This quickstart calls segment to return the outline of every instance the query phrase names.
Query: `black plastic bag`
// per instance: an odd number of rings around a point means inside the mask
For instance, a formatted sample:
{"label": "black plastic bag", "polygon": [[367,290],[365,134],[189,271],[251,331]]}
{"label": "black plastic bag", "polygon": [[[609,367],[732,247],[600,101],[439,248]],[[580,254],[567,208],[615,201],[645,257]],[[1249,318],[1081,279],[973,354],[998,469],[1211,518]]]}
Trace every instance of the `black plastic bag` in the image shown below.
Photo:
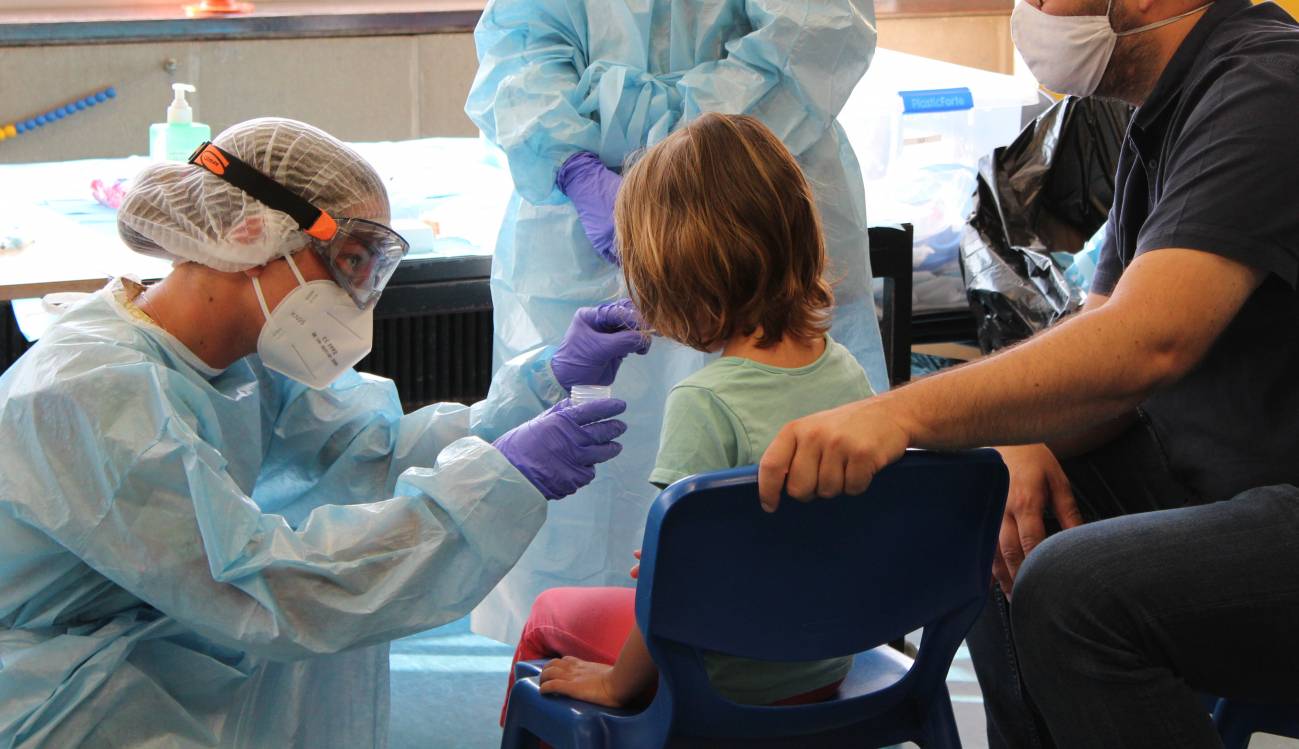
{"label": "black plastic bag", "polygon": [[961,239],[961,261],[968,299],[976,317],[980,348],[986,353],[1027,338],[1080,307],[1087,293],[1069,283],[1050,253],[1076,253],[1105,222],[1111,206],[1119,151],[1132,109],[1116,101],[1070,98],[1060,101],[1028,126],[1013,143],[981,159],[974,211]]}

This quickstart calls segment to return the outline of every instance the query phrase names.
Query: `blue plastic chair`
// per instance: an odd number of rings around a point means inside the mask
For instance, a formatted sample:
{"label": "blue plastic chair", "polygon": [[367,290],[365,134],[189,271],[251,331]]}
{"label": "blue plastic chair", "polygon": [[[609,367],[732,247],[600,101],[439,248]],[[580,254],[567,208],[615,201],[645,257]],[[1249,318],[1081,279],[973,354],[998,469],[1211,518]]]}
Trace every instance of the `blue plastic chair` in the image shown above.
{"label": "blue plastic chair", "polygon": [[1261,705],[1220,699],[1213,713],[1213,720],[1226,749],[1247,749],[1253,733],[1265,733],[1290,738],[1299,738],[1299,705]]}
{"label": "blue plastic chair", "polygon": [[[654,702],[641,712],[612,710],[538,692],[539,663],[518,664],[502,744],[503,749],[535,747],[541,739],[557,749],[760,746],[765,747],[871,747],[913,741],[924,747],[960,747],[945,677],[959,645],[987,599],[993,553],[1008,487],[1007,471],[996,452],[986,450],[955,454],[912,452],[877,476],[866,494],[800,504],[785,498],[776,514],[766,514],[758,504],[755,467],[742,468],[685,478],[663,491],[652,506],[646,528],[635,616],[661,676]],[[814,660],[859,653],[835,700],[804,706],[744,706],[722,699],[707,681],[700,650],[764,660]],[[915,662],[882,645],[924,627]]]}

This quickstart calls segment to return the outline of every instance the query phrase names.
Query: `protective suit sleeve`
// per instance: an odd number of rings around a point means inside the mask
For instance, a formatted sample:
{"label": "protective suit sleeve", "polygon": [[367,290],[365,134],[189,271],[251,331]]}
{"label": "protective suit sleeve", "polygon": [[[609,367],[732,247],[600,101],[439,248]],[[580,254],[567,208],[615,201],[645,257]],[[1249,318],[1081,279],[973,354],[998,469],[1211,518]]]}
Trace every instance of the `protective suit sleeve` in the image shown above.
{"label": "protective suit sleeve", "polygon": [[[34,421],[28,457],[46,477],[37,484],[49,487],[48,503],[23,505],[24,520],[44,531],[109,580],[215,642],[269,658],[292,659],[390,640],[450,621],[468,612],[517,560],[543,522],[547,504],[538,491],[497,451],[475,436],[458,439],[442,450],[431,467],[407,469],[397,482],[397,496],[363,504],[318,506],[294,526],[283,515],[264,512],[227,471],[217,437],[221,429],[204,412],[205,395],[177,373],[148,362],[98,370],[95,386],[124,395],[118,402],[87,407],[82,389],[56,386],[35,394],[29,408],[48,417]],[[66,448],[50,452],[36,446],[58,444]]]}
{"label": "protective suit sleeve", "polygon": [[506,432],[533,418],[567,396],[567,392],[557,380],[551,365],[551,360],[557,350],[557,346],[548,346],[519,355],[505,363],[494,376],[487,398],[471,407],[471,429],[473,434],[488,442],[494,441]]}
{"label": "protective suit sleeve", "polygon": [[686,72],[676,84],[684,105],[682,125],[707,112],[752,115],[765,122],[796,156],[811,150],[833,122],[868,67],[874,53],[876,38],[874,3],[870,0],[747,0],[746,9],[753,31],[727,43],[725,59],[703,63]]}
{"label": "protective suit sleeve", "polygon": [[506,154],[516,189],[522,197],[533,203],[560,202],[564,198],[555,185],[556,173],[569,156],[582,151],[599,152],[599,125],[583,111],[579,81],[587,64],[585,32],[587,25],[582,8],[551,7],[544,3],[522,2],[489,2],[474,33],[480,64],[466,103],[466,115]]}
{"label": "protective suit sleeve", "polygon": [[409,468],[431,466],[445,446],[470,435],[489,442],[541,413],[567,394],[555,379],[549,362],[555,348],[547,347],[523,354],[502,366],[493,379],[487,398],[471,407],[456,403],[437,403],[404,415],[395,386],[389,379],[349,372],[327,389],[316,391],[274,373],[267,373],[281,393],[282,401],[255,496],[260,506],[288,515],[294,523],[319,504],[348,504],[359,499],[393,495],[398,477]]}

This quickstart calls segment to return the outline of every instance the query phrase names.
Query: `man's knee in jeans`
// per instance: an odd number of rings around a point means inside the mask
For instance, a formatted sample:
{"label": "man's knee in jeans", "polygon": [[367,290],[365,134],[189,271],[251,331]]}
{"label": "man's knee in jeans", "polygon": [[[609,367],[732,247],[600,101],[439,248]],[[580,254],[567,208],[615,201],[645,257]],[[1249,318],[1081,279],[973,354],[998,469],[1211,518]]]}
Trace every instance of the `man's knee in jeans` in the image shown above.
{"label": "man's knee in jeans", "polygon": [[1079,584],[1078,566],[1082,561],[1062,533],[1045,541],[1031,552],[1016,576],[1010,602],[1012,631],[1022,670],[1028,680],[1043,660],[1050,662],[1052,653],[1067,646],[1066,626],[1069,616],[1068,611],[1079,594],[1072,589]]}
{"label": "man's knee in jeans", "polygon": [[1136,668],[1141,660],[1135,650],[1135,641],[1141,637],[1144,600],[1150,592],[1142,587],[1151,581],[1140,558],[1142,546],[1121,518],[1089,524],[1052,536],[1030,554],[1015,583],[1011,599],[1011,621],[1022,670],[1030,689],[1038,689],[1041,683],[1059,683],[1059,678],[1123,678],[1124,671]]}
{"label": "man's knee in jeans", "polygon": [[1014,640],[1027,686],[1035,692],[1065,673],[1096,672],[1108,655],[1119,657],[1118,632],[1131,615],[1131,595],[1123,588],[1124,575],[1108,575],[1106,561],[1115,562],[1105,551],[1109,539],[1104,522],[1057,534],[1044,542],[1031,553],[1016,578],[1011,599],[1011,617]]}

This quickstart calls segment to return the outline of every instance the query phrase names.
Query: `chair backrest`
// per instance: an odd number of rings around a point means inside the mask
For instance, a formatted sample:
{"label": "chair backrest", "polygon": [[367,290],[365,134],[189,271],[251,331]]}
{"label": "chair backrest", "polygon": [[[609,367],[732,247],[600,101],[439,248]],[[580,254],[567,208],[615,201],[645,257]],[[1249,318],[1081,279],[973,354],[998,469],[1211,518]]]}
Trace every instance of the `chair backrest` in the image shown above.
{"label": "chair backrest", "polygon": [[893,702],[938,691],[952,657],[988,595],[994,546],[1007,493],[1008,477],[1003,462],[993,450],[943,454],[914,451],[876,476],[866,494],[802,503],[785,498],[777,512],[766,514],[758,504],[755,467],[691,476],[662,492],[652,506],[646,530],[636,604],[637,620],[661,673],[661,693],[676,730],[691,736],[776,736],[832,729],[859,721],[865,697],[791,708],[738,706],[719,697],[709,684],[698,651],[713,651],[749,658],[783,661],[823,659],[866,651],[925,627],[917,662],[903,680],[872,697]]}

